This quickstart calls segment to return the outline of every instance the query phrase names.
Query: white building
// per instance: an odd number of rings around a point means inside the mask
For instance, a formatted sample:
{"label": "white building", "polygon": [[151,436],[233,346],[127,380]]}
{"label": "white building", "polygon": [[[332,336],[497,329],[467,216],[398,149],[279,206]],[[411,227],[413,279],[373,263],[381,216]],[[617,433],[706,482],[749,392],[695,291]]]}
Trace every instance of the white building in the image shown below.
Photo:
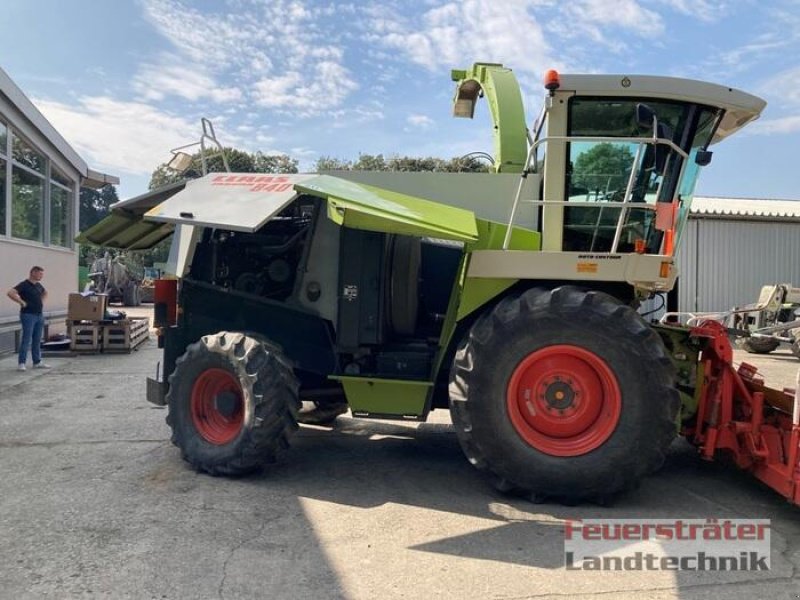
{"label": "white building", "polygon": [[701,312],[721,311],[756,302],[762,286],[777,283],[791,283],[800,288],[800,201],[783,200],[694,197],[686,229],[683,233],[677,256],[680,275],[678,285],[678,307],[680,311]]}
{"label": "white building", "polygon": [[73,239],[78,231],[79,187],[100,187],[106,184],[119,184],[118,178],[93,171],[46,119],[4,71],[0,68],[0,286],[3,292],[0,302],[0,352],[14,350],[18,336],[18,306],[6,298],[5,291],[27,277],[31,266],[38,265],[45,269],[44,285],[49,290],[45,313],[51,331],[62,329],[66,316],[68,294],[78,290],[78,249]]}

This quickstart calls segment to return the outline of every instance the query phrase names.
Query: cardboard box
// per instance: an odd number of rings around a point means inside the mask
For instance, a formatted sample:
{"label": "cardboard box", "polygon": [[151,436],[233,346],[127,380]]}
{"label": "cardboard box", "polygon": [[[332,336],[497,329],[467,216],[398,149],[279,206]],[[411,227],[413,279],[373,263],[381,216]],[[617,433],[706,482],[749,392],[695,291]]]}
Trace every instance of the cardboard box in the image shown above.
{"label": "cardboard box", "polygon": [[98,321],[103,319],[105,314],[107,303],[107,295],[103,294],[85,296],[79,293],[71,293],[68,299],[68,320],[81,320]]}

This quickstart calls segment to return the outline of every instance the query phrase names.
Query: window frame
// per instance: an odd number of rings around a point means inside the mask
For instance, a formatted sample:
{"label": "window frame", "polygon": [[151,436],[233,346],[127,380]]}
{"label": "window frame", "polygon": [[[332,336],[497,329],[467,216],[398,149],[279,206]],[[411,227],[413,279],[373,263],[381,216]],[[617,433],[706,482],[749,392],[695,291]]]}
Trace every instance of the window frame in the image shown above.
{"label": "window frame", "polygon": [[11,158],[10,153],[11,137],[10,132],[11,128],[8,119],[0,118],[0,123],[5,127],[6,133],[5,141],[2,158],[5,163],[4,184],[4,192],[3,196],[0,200],[3,204],[4,208],[3,216],[4,220],[2,231],[0,231],[0,239],[10,239],[11,221],[11,194],[10,190],[11,186],[12,178]]}
{"label": "window frame", "polygon": [[[73,249],[74,247],[72,227],[73,229],[74,214],[75,204],[74,189],[64,185],[55,180],[51,176],[49,179],[49,184],[47,192],[48,206],[48,246],[56,248]],[[67,194],[67,208],[65,218],[66,227],[65,236],[65,245],[53,243],[52,237],[53,229],[53,189],[64,190]]]}
{"label": "window frame", "polygon": [[[23,164],[11,159],[11,172],[12,188],[9,189],[7,206],[10,210],[11,216],[11,227],[8,232],[8,237],[12,239],[47,246],[49,234],[48,203],[49,195],[48,178],[37,171]],[[18,169],[27,174],[34,176],[42,181],[41,216],[40,224],[41,232],[40,239],[31,239],[15,236],[13,229],[13,214],[14,210],[13,199],[13,169]],[[45,164],[45,171],[47,172],[48,159],[46,157]]]}
{"label": "window frame", "polygon": [[[75,217],[79,205],[76,180],[65,172],[49,153],[43,150],[16,127],[7,116],[0,114],[0,126],[5,128],[6,142],[0,150],[0,161],[4,162],[6,167],[5,180],[5,193],[0,197],[0,201],[5,209],[4,227],[0,227],[0,240],[33,245],[61,251],[75,251]],[[40,179],[43,185],[43,194],[41,210],[41,234],[39,239],[28,239],[13,235],[13,174],[15,168],[22,172]],[[56,189],[67,193],[66,236],[64,245],[53,243],[52,229],[53,225],[53,192]],[[43,173],[15,159],[13,149],[15,138],[43,157]],[[66,180],[67,186],[58,179]]]}

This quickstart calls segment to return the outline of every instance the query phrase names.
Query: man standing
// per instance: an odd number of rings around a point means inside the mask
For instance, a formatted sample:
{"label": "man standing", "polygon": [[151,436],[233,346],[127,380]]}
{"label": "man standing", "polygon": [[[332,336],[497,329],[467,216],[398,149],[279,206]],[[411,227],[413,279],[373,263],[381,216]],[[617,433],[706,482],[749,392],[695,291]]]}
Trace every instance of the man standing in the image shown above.
{"label": "man standing", "polygon": [[21,306],[20,317],[22,328],[22,338],[19,349],[18,370],[25,371],[28,350],[30,347],[33,363],[33,368],[49,368],[49,366],[41,361],[41,340],[44,326],[43,303],[47,296],[47,292],[40,282],[44,274],[44,268],[35,265],[29,272],[29,277],[8,291],[7,296]]}

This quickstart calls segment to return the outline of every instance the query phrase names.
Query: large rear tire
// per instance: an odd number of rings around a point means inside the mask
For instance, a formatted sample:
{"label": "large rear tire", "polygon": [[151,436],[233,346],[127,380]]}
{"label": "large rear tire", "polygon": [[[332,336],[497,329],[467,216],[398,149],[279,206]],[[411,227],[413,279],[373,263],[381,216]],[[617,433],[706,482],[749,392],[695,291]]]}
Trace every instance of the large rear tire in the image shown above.
{"label": "large rear tire", "polygon": [[750,337],[748,338],[741,338],[737,341],[737,345],[748,353],[757,354],[765,354],[770,353],[779,347],[780,341],[768,338],[760,338]]}
{"label": "large rear tire", "polygon": [[659,336],[630,308],[607,294],[564,286],[551,291],[536,289],[506,298],[477,321],[456,351],[449,387],[451,415],[466,457],[502,491],[515,491],[567,501],[600,500],[634,486],[644,475],[659,468],[675,435],[680,399],[674,384],[674,369]]}
{"label": "large rear tire", "polygon": [[800,359],[800,329],[796,329],[792,331],[793,341],[790,347],[792,353],[796,358]]}
{"label": "large rear tire", "polygon": [[122,301],[124,306],[129,307],[137,307],[141,305],[139,289],[138,285],[133,282],[128,282],[123,290],[123,296]]}
{"label": "large rear tire", "polygon": [[172,428],[172,442],[181,449],[183,458],[198,470],[214,475],[241,475],[258,470],[266,463],[274,461],[289,445],[289,438],[297,429],[297,414],[299,410],[298,384],[291,367],[279,349],[264,339],[238,332],[221,332],[208,336],[189,346],[178,362],[169,380],[167,424]]}

